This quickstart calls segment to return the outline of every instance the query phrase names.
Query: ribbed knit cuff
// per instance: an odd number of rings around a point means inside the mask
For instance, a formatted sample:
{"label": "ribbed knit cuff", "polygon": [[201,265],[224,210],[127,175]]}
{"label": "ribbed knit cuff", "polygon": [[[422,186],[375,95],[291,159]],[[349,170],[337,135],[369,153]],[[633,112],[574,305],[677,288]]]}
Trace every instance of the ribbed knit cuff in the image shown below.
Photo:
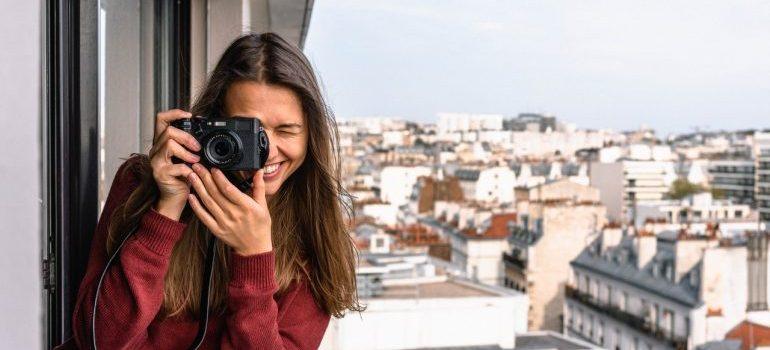
{"label": "ribbed knit cuff", "polygon": [[182,236],[187,225],[167,217],[159,213],[152,208],[141,218],[139,229],[136,236],[137,240],[148,248],[157,253],[164,256],[170,256],[171,253],[176,243]]}
{"label": "ribbed knit cuff", "polygon": [[271,251],[248,256],[242,256],[234,252],[231,253],[231,270],[230,268],[231,278],[230,283],[239,286],[248,285],[252,285],[259,289],[264,289],[266,290],[275,288],[276,284],[275,275],[275,256],[274,251]]}

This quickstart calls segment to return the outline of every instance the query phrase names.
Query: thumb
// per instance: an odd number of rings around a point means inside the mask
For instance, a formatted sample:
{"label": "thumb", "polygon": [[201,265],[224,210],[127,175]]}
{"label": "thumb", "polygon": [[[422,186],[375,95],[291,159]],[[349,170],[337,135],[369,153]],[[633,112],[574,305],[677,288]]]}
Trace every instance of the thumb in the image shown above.
{"label": "thumb", "polygon": [[252,194],[252,198],[258,203],[262,205],[266,205],[265,190],[265,185],[263,177],[264,170],[260,168],[254,175],[252,181],[253,181]]}

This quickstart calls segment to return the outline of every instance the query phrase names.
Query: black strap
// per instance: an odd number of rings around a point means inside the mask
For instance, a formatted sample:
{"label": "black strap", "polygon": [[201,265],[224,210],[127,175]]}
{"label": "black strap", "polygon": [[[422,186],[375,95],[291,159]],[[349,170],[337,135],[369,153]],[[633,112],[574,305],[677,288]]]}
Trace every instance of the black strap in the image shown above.
{"label": "black strap", "polygon": [[[204,280],[207,284],[206,287],[201,289],[200,302],[201,307],[199,328],[196,337],[191,346],[190,349],[194,350],[199,348],[204,339],[207,328],[209,315],[209,295],[211,287],[213,265],[215,258],[216,252],[215,248],[217,239],[213,235],[209,235],[207,247],[205,264],[204,269]],[[135,227],[129,234],[125,236],[123,240],[108,261],[100,277],[96,290],[94,300],[94,304],[92,312],[92,341],[93,349],[97,350],[96,337],[96,315],[99,293],[104,278],[109,268],[114,260],[118,255],[122,247],[127,240],[131,236],[137,231],[138,227]]]}
{"label": "black strap", "polygon": [[209,235],[207,247],[203,281],[206,281],[207,286],[201,289],[200,300],[200,304],[201,306],[199,319],[201,320],[196,337],[191,346],[190,349],[194,350],[199,348],[203,341],[207,329],[209,316],[209,297],[212,281],[212,277],[213,263],[215,259],[216,251],[215,247],[217,239],[214,235]]}

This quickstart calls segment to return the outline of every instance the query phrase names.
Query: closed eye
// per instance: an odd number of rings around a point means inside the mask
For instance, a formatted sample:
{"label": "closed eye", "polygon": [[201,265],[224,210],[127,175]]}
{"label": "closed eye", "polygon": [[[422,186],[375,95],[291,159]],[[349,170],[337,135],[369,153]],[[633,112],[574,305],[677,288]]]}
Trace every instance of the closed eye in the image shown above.
{"label": "closed eye", "polygon": [[280,125],[276,128],[278,132],[284,133],[287,134],[295,134],[301,132],[302,128],[302,125],[294,123],[290,124],[284,124]]}

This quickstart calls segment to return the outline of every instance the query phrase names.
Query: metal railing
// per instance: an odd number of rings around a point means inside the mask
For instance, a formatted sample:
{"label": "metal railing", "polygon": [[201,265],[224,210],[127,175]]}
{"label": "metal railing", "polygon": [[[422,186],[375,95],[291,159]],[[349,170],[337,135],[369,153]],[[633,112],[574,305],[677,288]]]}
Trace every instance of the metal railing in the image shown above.
{"label": "metal railing", "polygon": [[576,288],[569,285],[565,287],[565,296],[586,306],[595,312],[606,315],[619,322],[623,323],[629,327],[647,334],[652,337],[670,345],[675,349],[687,349],[688,342],[687,338],[674,336],[672,335],[670,330],[665,330],[652,324],[649,320],[622,310],[613,305],[601,302],[589,294],[580,291]]}

